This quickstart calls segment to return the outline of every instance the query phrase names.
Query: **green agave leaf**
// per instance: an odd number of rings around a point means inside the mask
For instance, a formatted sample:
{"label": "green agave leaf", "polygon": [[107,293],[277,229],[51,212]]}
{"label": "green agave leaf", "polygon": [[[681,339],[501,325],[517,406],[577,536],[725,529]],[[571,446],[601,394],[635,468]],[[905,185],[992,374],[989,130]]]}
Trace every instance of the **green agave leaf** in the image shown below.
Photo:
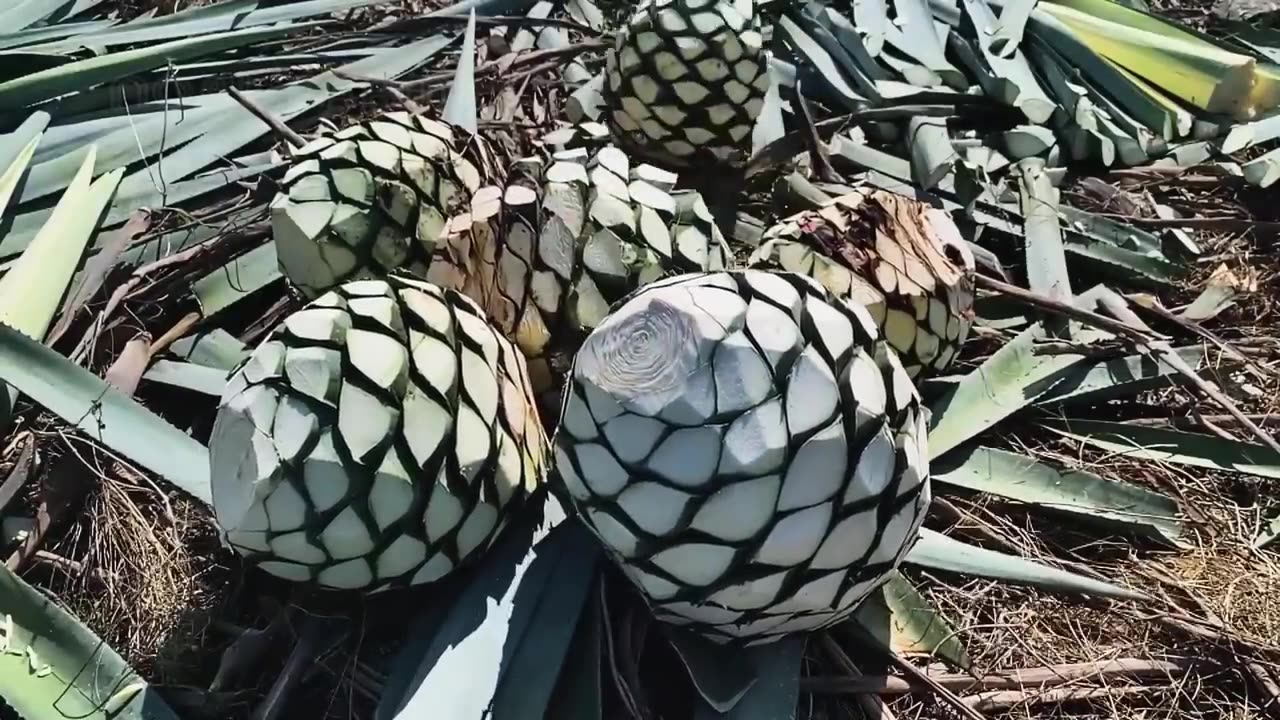
{"label": "green agave leaf", "polygon": [[203,316],[210,318],[282,277],[279,267],[274,242],[266,242],[195,281],[192,287]]}
{"label": "green agave leaf", "polygon": [[[930,406],[932,413],[928,444],[931,458],[936,459],[995,425],[1009,415],[1034,402],[1060,379],[1064,372],[1084,360],[1086,356],[1075,354],[1034,354],[1034,343],[1043,336],[1042,325],[1036,324],[1018,335],[994,353]],[[1091,329],[1082,329],[1073,336],[1078,343],[1106,335]]]}
{"label": "green agave leaf", "polygon": [[877,589],[856,611],[854,620],[865,632],[886,649],[899,653],[927,653],[943,659],[958,667],[968,669],[971,663],[963,643],[951,623],[898,571],[894,571],[884,585]]}
{"label": "green agave leaf", "polygon": [[1059,220],[1058,193],[1045,173],[1045,162],[1038,158],[1024,158],[1017,163],[1016,172],[1024,224],[1026,268],[1029,290],[1064,303],[1071,302],[1072,292],[1066,261],[1062,230]]}
{"label": "green agave leaf", "polygon": [[579,622],[573,642],[569,648],[559,680],[544,717],[550,720],[603,720],[604,710],[601,659],[602,651],[602,603],[590,598]]}
{"label": "green agave leaf", "polygon": [[[519,709],[519,717],[541,717],[565,657],[587,593],[593,587],[594,567],[600,556],[600,547],[577,522],[566,522],[563,509],[551,494],[535,497],[522,516],[514,520],[475,571],[470,583],[460,592],[429,634],[414,634],[395,660],[375,716],[380,720],[395,718],[446,717],[461,720],[481,720],[500,695],[506,704],[523,697],[534,705]],[[536,657],[546,664],[535,681],[513,675],[513,667],[527,670]],[[503,688],[506,683],[525,684],[523,688]]]}
{"label": "green agave leaf", "polygon": [[793,635],[765,645],[746,648],[740,651],[752,665],[758,679],[728,712],[720,712],[703,703],[695,714],[695,720],[790,720],[795,717],[805,642],[805,636]]}
{"label": "green agave leaf", "polygon": [[928,529],[922,529],[920,537],[903,562],[935,570],[964,574],[1038,587],[1052,591],[1077,593],[1122,599],[1145,600],[1146,595],[1105,582],[1048,566],[1031,560],[970,545]]}
{"label": "green agave leaf", "polygon": [[142,378],[149,381],[182,388],[202,393],[214,397],[220,397],[225,387],[228,375],[227,371],[192,363],[158,360],[143,374]]}
{"label": "green agave leaf", "polygon": [[71,92],[85,89],[101,83],[114,81],[138,73],[164,66],[169,63],[212,54],[294,34],[315,25],[314,23],[294,23],[282,27],[254,28],[174,41],[150,47],[99,56],[38,72],[0,84],[0,106],[12,108],[27,106]]}
{"label": "green agave leaf", "polygon": [[196,499],[208,504],[211,500],[207,449],[197,441],[177,429],[130,397],[111,387],[98,377],[49,348],[9,327],[0,325],[0,379],[105,446],[160,476]]}
{"label": "green agave leaf", "polygon": [[687,629],[674,626],[664,626],[662,630],[683,663],[695,687],[707,705],[716,712],[725,713],[734,708],[759,679],[750,663],[740,651],[708,640]]}
{"label": "green agave leaf", "polygon": [[478,116],[475,92],[475,13],[472,9],[463,37],[463,41],[453,81],[441,116],[445,121],[474,133],[478,132]]}
{"label": "green agave leaf", "polygon": [[6,704],[23,720],[109,720],[178,720],[177,716],[148,684],[131,669],[120,656],[73,616],[13,574],[4,564],[0,562],[0,714]]}
{"label": "green agave leaf", "polygon": [[48,125],[50,118],[47,113],[37,112],[28,117],[15,131],[0,138],[0,168],[4,168],[0,175],[0,215],[4,212],[20,180],[24,175]]}
{"label": "green agave leaf", "polygon": [[12,31],[19,31],[43,21],[64,8],[68,8],[74,4],[74,0],[17,0],[16,4],[11,4],[9,8],[0,13],[0,27],[6,28]]}
{"label": "green agave leaf", "polygon": [[213,328],[207,331],[187,336],[174,342],[170,349],[171,353],[191,363],[222,371],[226,374],[238,366],[250,353],[250,349],[240,340],[221,328]]}
{"label": "green agave leaf", "polygon": [[601,545],[578,523],[565,523],[563,528],[556,528],[558,546],[549,544],[544,550],[555,564],[522,635],[508,637],[518,643],[505,666],[491,706],[492,717],[538,717],[544,715],[573,643],[577,621],[596,587],[598,564],[603,555]]}
{"label": "green agave leaf", "polygon": [[[1132,396],[1147,390],[1168,386],[1182,382],[1183,378],[1176,370],[1148,355],[1136,354],[1125,357],[1078,365],[1059,382],[1039,397],[1035,404],[1041,407],[1062,404],[1098,401]],[[1198,369],[1206,357],[1200,346],[1187,346],[1174,350],[1189,366]]]}
{"label": "green agave leaf", "polygon": [[1120,422],[1074,419],[1045,419],[1042,424],[1054,432],[1125,457],[1182,464],[1211,469],[1239,472],[1269,478],[1280,478],[1280,455],[1265,446],[1217,437],[1163,428],[1125,424]]}
{"label": "green agave leaf", "polygon": [[964,451],[956,451],[930,464],[933,481],[974,491],[989,493],[1045,509],[1078,515],[1086,521],[1101,521],[1122,526],[1179,545],[1183,527],[1177,519],[1178,505],[1173,499],[1151,490],[1109,480],[1089,472],[1059,469],[1026,456],[993,448],[978,447]]}

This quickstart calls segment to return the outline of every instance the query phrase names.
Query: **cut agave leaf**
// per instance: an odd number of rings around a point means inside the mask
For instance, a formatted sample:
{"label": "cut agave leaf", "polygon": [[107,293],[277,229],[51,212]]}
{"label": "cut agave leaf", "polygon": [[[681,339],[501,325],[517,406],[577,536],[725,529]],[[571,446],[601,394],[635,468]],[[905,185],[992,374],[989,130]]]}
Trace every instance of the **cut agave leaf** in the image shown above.
{"label": "cut agave leaf", "polygon": [[1063,303],[1071,303],[1072,291],[1066,262],[1062,231],[1059,221],[1058,194],[1045,173],[1045,163],[1037,158],[1026,158],[1017,163],[1017,178],[1025,231],[1025,251],[1028,286],[1031,291]]}
{"label": "cut agave leaf", "polygon": [[208,331],[191,335],[175,341],[169,350],[176,356],[183,358],[192,363],[224,371],[230,371],[249,355],[250,350],[244,343],[221,328],[213,328]]}
{"label": "cut agave leaf", "polygon": [[1174,500],[1162,494],[1133,485],[1112,481],[1085,471],[1060,469],[1026,456],[993,448],[978,447],[969,450],[952,452],[931,464],[931,473],[935,482],[1000,496],[1040,508],[1079,516],[1083,522],[1095,521],[1118,526],[1181,546],[1182,525],[1177,519],[1178,505]]}
{"label": "cut agave leaf", "polygon": [[470,13],[468,23],[465,30],[453,81],[442,114],[443,120],[457,127],[463,128],[474,134],[478,131],[478,117],[475,92],[475,15],[474,8]]}
{"label": "cut agave leaf", "polygon": [[[1182,382],[1183,378],[1176,370],[1146,354],[1136,354],[1125,357],[1079,365],[1036,401],[1036,405],[1045,406],[1084,402],[1094,402],[1123,397],[1131,397],[1137,393]],[[1206,358],[1201,346],[1187,346],[1175,350],[1189,366],[1197,369]]]}
{"label": "cut agave leaf", "polygon": [[895,570],[884,585],[871,595],[856,612],[855,621],[863,631],[885,648],[900,654],[919,653],[933,655],[963,669],[968,669],[971,664],[963,643],[952,625],[905,577]]}
{"label": "cut agave leaf", "polygon": [[[438,717],[481,720],[499,694],[511,693],[504,702],[537,696],[544,705],[552,692],[586,596],[593,585],[594,573],[586,570],[598,561],[599,545],[582,537],[583,529],[574,521],[566,522],[564,511],[551,494],[533,498],[522,515],[514,519],[463,589],[444,612],[431,633],[415,633],[396,658],[376,713],[377,719]],[[517,659],[523,668],[540,654],[550,670],[526,687],[502,690],[503,683],[525,681],[510,674]],[[544,708],[520,708],[520,716],[541,717]],[[552,587],[553,582],[563,582],[565,587]]]}
{"label": "cut agave leaf", "polygon": [[56,718],[76,718],[80,720],[178,720],[177,716],[150,686],[117,653],[72,615],[13,574],[4,564],[0,562],[0,716],[34,720],[52,720]]}
{"label": "cut agave leaf", "polygon": [[143,374],[142,378],[149,381],[179,387],[219,398],[224,390],[228,377],[227,371],[192,363],[158,360]]}
{"label": "cut agave leaf", "polygon": [[[574,640],[574,632],[597,583],[599,562],[603,556],[602,547],[579,522],[567,522],[553,531],[558,536],[543,546],[548,558],[555,564],[521,635],[508,637],[517,643],[512,649],[491,705],[492,717],[543,717]],[[513,622],[518,621],[518,614],[513,614]]]}
{"label": "cut agave leaf", "polygon": [[278,262],[274,242],[266,242],[211,272],[193,283],[192,289],[204,317],[209,319],[282,277]]}
{"label": "cut agave leaf", "polygon": [[27,118],[15,131],[0,138],[0,176],[0,213],[4,212],[20,180],[24,175],[51,117],[45,112],[36,112]]}
{"label": "cut agave leaf", "polygon": [[795,717],[806,636],[795,634],[765,645],[749,647],[741,651],[753,667],[757,679],[735,705],[726,712],[717,711],[704,703],[695,714],[695,720],[781,720]]}
{"label": "cut agave leaf", "polygon": [[1076,593],[1121,599],[1142,600],[1148,599],[1145,594],[1081,575],[1045,565],[1028,559],[973,546],[926,528],[921,530],[920,538],[904,559],[906,563],[935,570],[999,580],[1060,592]]}
{"label": "cut agave leaf", "polygon": [[32,400],[77,428],[96,441],[158,475],[201,502],[211,503],[208,451],[205,447],[129,397],[111,387],[101,379],[49,348],[6,326],[0,325],[0,378]]}
{"label": "cut agave leaf", "polygon": [[1265,446],[1213,436],[1156,427],[1142,426],[1110,421],[1069,419],[1046,419],[1041,422],[1047,428],[1063,435],[1120,456],[1154,461],[1175,463],[1217,470],[1238,472],[1269,478],[1280,478],[1280,454]]}
{"label": "cut agave leaf", "polygon": [[[1080,354],[1036,354],[1034,348],[1036,341],[1044,338],[1043,326],[1036,324],[1021,333],[990,356],[977,368],[971,371],[951,390],[930,405],[932,414],[928,445],[931,458],[937,459],[1034,401],[1050,389],[1063,373],[1086,358]],[[1079,343],[1102,337],[1107,334],[1083,327],[1071,335]]]}
{"label": "cut agave leaf", "polygon": [[725,645],[716,644],[688,630],[675,626],[664,626],[663,629],[673,648],[681,659],[696,689],[709,707],[720,713],[726,713],[735,707],[758,679],[751,664],[740,651]]}

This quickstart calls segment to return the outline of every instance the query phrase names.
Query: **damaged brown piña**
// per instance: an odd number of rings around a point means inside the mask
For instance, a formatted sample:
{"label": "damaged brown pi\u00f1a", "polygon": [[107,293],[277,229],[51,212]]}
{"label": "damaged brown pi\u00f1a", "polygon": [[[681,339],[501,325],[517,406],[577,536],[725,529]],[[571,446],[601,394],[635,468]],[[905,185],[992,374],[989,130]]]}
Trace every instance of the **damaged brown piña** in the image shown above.
{"label": "damaged brown pi\u00f1a", "polygon": [[746,261],[749,267],[797,272],[815,278],[831,292],[866,308],[880,327],[884,337],[897,352],[912,379],[948,369],[972,327],[975,269],[973,256],[948,214],[891,192],[867,188],[838,196],[819,208],[799,212],[766,229],[760,245]]}

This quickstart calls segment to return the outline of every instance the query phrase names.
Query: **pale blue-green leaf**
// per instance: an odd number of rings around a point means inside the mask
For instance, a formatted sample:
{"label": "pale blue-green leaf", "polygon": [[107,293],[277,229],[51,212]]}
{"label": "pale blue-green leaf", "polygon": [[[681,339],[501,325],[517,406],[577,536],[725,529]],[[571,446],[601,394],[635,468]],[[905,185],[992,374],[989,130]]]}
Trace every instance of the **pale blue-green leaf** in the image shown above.
{"label": "pale blue-green leaf", "polygon": [[581,524],[575,522],[556,529],[555,544],[548,543],[545,551],[555,564],[522,634],[510,633],[507,646],[513,649],[505,655],[497,689],[492,701],[491,712],[493,717],[543,717],[566,664],[579,619],[596,586],[599,564],[603,557],[602,545]]}
{"label": "pale blue-green leaf", "polygon": [[[0,136],[0,172],[8,168],[26,149],[33,139],[39,136],[41,144],[48,141],[50,116],[41,110],[32,113],[14,130]],[[32,155],[33,160],[38,154],[38,148]],[[0,209],[3,209],[4,203],[0,203]]]}
{"label": "pale blue-green leaf", "polygon": [[61,9],[68,8],[73,4],[75,0],[16,0],[16,4],[9,4],[8,8],[0,11],[0,27],[4,28],[9,32],[21,31],[40,22],[53,15]]}
{"label": "pale blue-green leaf", "polygon": [[[1075,368],[1036,401],[1036,405],[1045,406],[1081,402],[1089,402],[1133,396],[1140,392],[1183,382],[1183,377],[1166,363],[1159,362],[1149,355],[1136,354],[1130,356],[1081,364]],[[1179,356],[1193,368],[1198,368],[1205,358],[1203,349],[1199,346],[1186,346],[1176,350]]]}
{"label": "pale blue-green leaf", "polygon": [[856,610],[853,621],[873,640],[886,649],[900,654],[923,653],[941,658],[958,667],[967,669],[971,664],[964,644],[948,619],[929,602],[899,571],[895,570],[881,587],[876,589]]}
{"label": "pale blue-green leaf", "polygon": [[685,628],[677,626],[664,626],[664,633],[684,665],[694,686],[707,705],[719,712],[727,712],[737,704],[758,679],[750,662],[737,650],[729,646],[717,644]]}
{"label": "pale blue-green leaf", "polygon": [[76,35],[100,31],[116,26],[118,22],[111,20],[93,20],[74,23],[60,23],[55,25],[35,28],[29,28],[15,33],[0,33],[0,49],[20,47],[31,47],[38,43],[51,41]]}
{"label": "pale blue-green leaf", "polygon": [[174,356],[185,359],[187,362],[228,373],[248,357],[250,350],[243,342],[223,329],[214,327],[204,332],[192,334],[175,341],[170,347],[170,351]]}
{"label": "pale blue-green leaf", "polygon": [[[458,594],[442,616],[428,624],[432,629],[429,635],[414,635],[396,658],[375,715],[378,720],[442,717],[459,720],[485,719],[496,692],[533,623],[564,623],[572,628],[578,621],[577,610],[570,616],[567,608],[541,606],[557,569],[563,560],[573,564],[599,552],[597,545],[581,537],[582,528],[574,521],[566,522],[564,510],[550,494],[538,493],[485,555],[467,586]],[[548,662],[560,663],[553,651]],[[557,651],[561,659],[569,641]],[[587,577],[582,584],[590,587],[593,578]],[[540,718],[540,710],[529,715]]]}
{"label": "pale blue-green leaf", "polygon": [[999,580],[1038,587],[1052,591],[1079,593],[1113,598],[1141,600],[1147,598],[1144,594],[1085,576],[1048,566],[1028,559],[973,546],[928,529],[922,529],[919,539],[905,558],[906,563],[935,570]]}
{"label": "pale blue-green leaf", "polygon": [[[159,161],[149,161],[122,181],[118,193],[132,196],[150,189],[161,195],[166,183],[177,182],[216,163],[269,132],[269,128],[230,97],[224,95],[179,119],[158,115],[147,118],[135,128],[126,127],[99,140],[99,164],[104,170],[135,163],[166,148],[182,146]],[[327,71],[304,81],[280,88],[244,93],[269,112],[284,122],[365,85],[336,75],[336,71]],[[428,60],[449,43],[449,37],[435,36],[398,48],[398,53],[369,57],[338,69],[345,74],[390,79],[412,70]],[[79,153],[72,154],[33,167],[22,195],[24,202],[55,192],[69,181],[80,161]],[[0,240],[0,258],[20,252],[31,236],[11,233]]]}
{"label": "pale blue-green leaf", "polygon": [[33,588],[0,563],[0,714],[24,720],[178,720],[177,716],[152,687],[127,664],[120,655],[50,597]]}
{"label": "pale blue-green leaf", "polygon": [[555,690],[544,718],[558,720],[604,720],[603,674],[601,665],[603,648],[602,641],[603,623],[602,604],[597,597],[589,599],[582,613],[573,642],[570,647]]}
{"label": "pale blue-green leaf", "polygon": [[54,351],[6,326],[0,326],[0,379],[43,407],[79,429],[86,435],[142,467],[153,472],[196,499],[208,504],[211,498],[207,448],[132,399],[107,384],[103,380]]}
{"label": "pale blue-green leaf", "polygon": [[1046,418],[1041,425],[1053,431],[1116,455],[1131,458],[1188,465],[1216,470],[1231,471],[1271,478],[1280,478],[1280,454],[1262,445],[1166,428],[1127,424],[1119,422],[1096,420]]}
{"label": "pale blue-green leaf", "polygon": [[297,23],[281,27],[253,28],[173,41],[154,46],[94,57],[28,75],[16,80],[0,83],[0,106],[12,108],[28,105],[163,66],[169,63],[243,47],[301,32],[315,24]]}
{"label": "pale blue-green leaf", "polygon": [[[1035,341],[1045,338],[1038,322],[1008,342],[962,379],[957,386],[930,405],[932,413],[928,444],[931,458],[936,459],[994,426],[1006,417],[1035,401],[1061,379],[1064,373],[1085,359],[1084,354],[1036,354]],[[1078,343],[1103,336],[1099,331],[1083,328],[1072,335]]]}
{"label": "pale blue-green leaf", "polygon": [[442,114],[443,120],[474,133],[478,132],[478,113],[476,105],[475,70],[475,14],[474,9],[470,15],[465,31],[454,76]]}
{"label": "pale blue-green leaf", "polygon": [[1065,255],[1062,230],[1059,221],[1058,193],[1045,173],[1045,163],[1041,158],[1029,157],[1018,161],[1015,174],[1018,184],[1024,227],[1026,270],[1029,290],[1056,301],[1069,304],[1073,295]]}
{"label": "pale blue-green leaf", "polygon": [[226,371],[193,363],[158,360],[143,374],[142,379],[149,381],[186,389],[214,397],[220,397],[226,385],[228,375]]}
{"label": "pale blue-green leaf", "polygon": [[992,448],[979,447],[951,452],[941,460],[930,463],[934,482],[999,496],[1048,510],[1072,514],[1082,521],[1120,527],[1175,544],[1181,544],[1182,526],[1178,519],[1178,505],[1172,498],[1142,487],[1113,481],[1085,471],[1060,469],[1027,456]]}
{"label": "pale blue-green leaf", "polygon": [[700,705],[695,716],[696,720],[791,720],[795,717],[799,695],[799,683],[806,639],[805,635],[791,635],[769,644],[746,648],[741,651],[751,664],[758,678],[735,705],[726,712],[717,711],[704,703]]}
{"label": "pale blue-green leaf", "polygon": [[266,242],[195,281],[192,289],[204,318],[210,318],[281,278],[274,242]]}
{"label": "pale blue-green leaf", "polygon": [[236,0],[191,8],[176,13],[131,23],[126,26],[79,34],[72,38],[61,41],[51,41],[35,46],[47,51],[71,51],[81,44],[95,45],[109,48],[161,42],[178,38],[186,38],[279,23],[294,23],[303,18],[342,13],[377,4],[381,0],[312,0],[283,4],[273,3],[266,0]]}

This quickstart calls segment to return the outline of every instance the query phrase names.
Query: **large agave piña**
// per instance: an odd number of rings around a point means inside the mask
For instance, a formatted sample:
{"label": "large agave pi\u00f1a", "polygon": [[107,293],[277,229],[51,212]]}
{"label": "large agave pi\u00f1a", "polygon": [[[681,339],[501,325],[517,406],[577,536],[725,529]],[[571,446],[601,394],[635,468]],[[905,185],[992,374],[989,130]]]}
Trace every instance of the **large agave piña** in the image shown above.
{"label": "large agave pi\u00f1a", "polygon": [[490,545],[516,506],[542,481],[547,447],[521,355],[484,317],[478,305],[464,295],[394,274],[383,280],[354,281],[341,285],[287,318],[231,377],[222,397],[210,444],[213,507],[230,546],[271,575],[336,588],[376,589],[435,581]]}
{"label": "large agave pi\u00f1a", "polygon": [[652,166],[633,163],[619,148],[609,143],[602,127],[587,125],[547,136],[548,143],[560,148],[543,164],[530,159],[517,164],[509,175],[502,206],[503,235],[496,243],[479,243],[475,234],[459,236],[439,248],[427,276],[431,282],[465,291],[480,302],[497,326],[513,337],[528,359],[535,387],[540,391],[554,386],[553,351],[556,347],[572,349],[586,332],[603,320],[611,305],[638,287],[673,273],[726,269],[732,255],[701,196],[695,191],[673,191],[677,176]]}
{"label": "large agave pi\u00f1a", "polygon": [[271,222],[279,264],[283,273],[309,300],[346,281],[381,277],[400,269],[420,277],[426,272],[437,243],[447,235],[495,232],[493,225],[498,193],[486,180],[489,173],[483,139],[427,116],[393,111],[318,138],[295,152],[279,193],[271,204]]}
{"label": "large agave pi\u00f1a", "polygon": [[705,162],[735,164],[743,162],[749,154],[752,128],[761,111],[768,86],[767,60],[752,0],[644,0],[626,26],[617,33],[615,44],[607,53],[604,92],[606,118],[613,133],[628,150],[666,167],[686,167]]}
{"label": "large agave pi\u00f1a", "polygon": [[973,315],[975,265],[973,256],[950,217],[943,211],[891,192],[868,188],[836,197],[820,208],[799,212],[766,230],[759,246],[747,260],[748,267],[796,272],[813,277],[838,297],[846,298],[867,309],[913,379],[948,369],[970,331]]}
{"label": "large agave pi\u00f1a", "polygon": [[927,413],[894,354],[878,341],[876,325],[861,307],[835,299],[817,283],[799,274],[747,270],[685,275],[659,281],[637,291],[590,334],[574,360],[553,445],[557,472],[571,504],[665,621],[688,625],[713,639],[767,642],[787,633],[820,628],[843,618],[896,567],[913,543],[930,499],[925,431]]}

